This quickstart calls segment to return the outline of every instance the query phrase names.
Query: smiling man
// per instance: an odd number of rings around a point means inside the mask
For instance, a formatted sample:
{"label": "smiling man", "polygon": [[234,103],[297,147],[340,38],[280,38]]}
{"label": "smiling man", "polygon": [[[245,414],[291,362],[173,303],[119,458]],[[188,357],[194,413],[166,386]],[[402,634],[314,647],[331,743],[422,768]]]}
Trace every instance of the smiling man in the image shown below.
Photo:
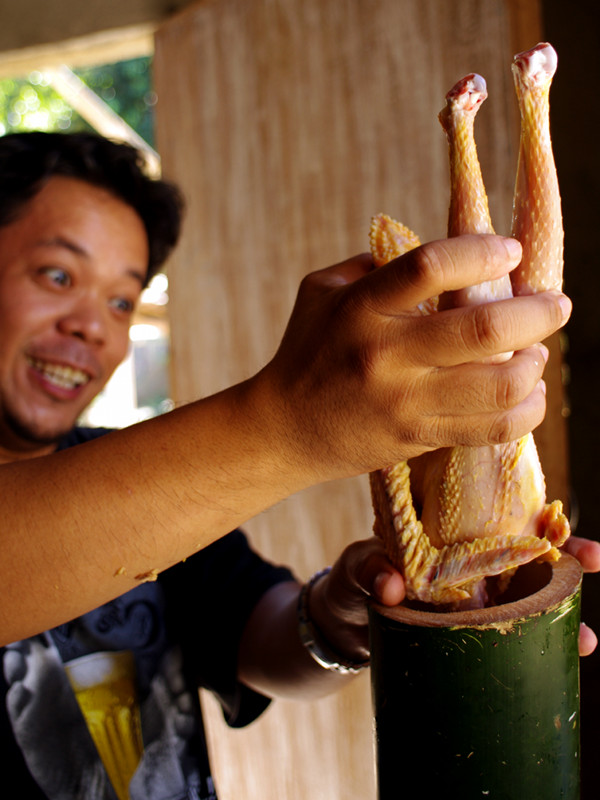
{"label": "smiling man", "polygon": [[[244,536],[237,530],[154,580],[155,572],[140,576],[135,587],[79,617],[71,619],[66,602],[63,623],[41,634],[11,642],[1,653],[0,691],[4,697],[0,719],[0,743],[12,776],[28,798],[131,798],[216,797],[205,746],[197,688],[206,685],[220,698],[230,725],[247,724],[267,706],[268,697],[250,689],[257,651],[270,652],[272,641],[263,642],[265,616],[288,617],[282,628],[290,642],[278,642],[279,651],[293,653],[292,692],[328,691],[362,666],[340,656],[329,671],[316,661],[299,641],[295,609],[300,588],[288,570],[269,565],[251,551]],[[95,137],[31,134],[0,139],[0,318],[0,463],[24,462],[70,448],[107,433],[74,427],[77,417],[103,387],[126,354],[131,317],[140,293],[178,236],[181,203],[177,191],[166,183],[148,180],[140,170],[134,150]],[[365,663],[364,622],[349,625],[350,654]],[[365,590],[358,585],[349,591],[348,609],[364,604]],[[402,580],[390,570],[392,598],[401,596]],[[32,514],[27,529],[34,544],[39,526]],[[356,554],[343,560],[345,572],[357,570]],[[370,543],[375,568],[384,561],[377,545]],[[204,613],[220,597],[219,612]],[[58,536],[54,539],[57,551],[68,552]],[[73,484],[62,482],[60,492],[71,493]],[[279,656],[277,670],[285,671],[285,658]],[[23,600],[30,596],[23,584]]]}
{"label": "smiling man", "polygon": [[[482,314],[480,307],[439,312],[435,320],[412,313],[417,303],[435,294],[506,274],[520,259],[519,245],[501,237],[465,237],[429,244],[377,270],[364,254],[308,276],[301,286],[286,334],[274,359],[248,381],[163,416],[118,432],[77,428],[78,415],[104,385],[127,351],[130,317],[141,290],[178,240],[182,203],[174,186],[145,177],[134,149],[89,135],[25,134],[0,138],[0,490],[3,500],[0,571],[0,696],[0,740],[6,785],[15,784],[24,798],[99,799],[215,798],[196,691],[200,685],[215,692],[231,725],[245,725],[263,711],[273,696],[314,697],[336,689],[368,664],[366,605],[370,597],[391,605],[403,600],[404,584],[374,539],[349,545],[332,568],[301,587],[288,569],[269,564],[252,551],[238,525],[288,495],[319,482],[357,474],[442,446],[508,441],[534,428],[544,414],[543,349],[536,344],[567,321],[570,303],[560,294],[546,293],[495,303]],[[597,544],[571,538],[570,545],[588,570],[600,568]],[[489,357],[510,350],[516,354],[501,364],[490,364]],[[458,399],[455,389],[461,382],[471,389]],[[583,651],[594,648],[590,632]]]}
{"label": "smiling man", "polygon": [[46,453],[54,449],[59,438],[71,430],[74,420],[102,388],[127,351],[129,326],[134,306],[147,277],[148,247],[144,226],[135,210],[106,190],[73,178],[58,176],[47,182],[28,204],[27,214],[0,228],[0,348],[0,388],[2,443],[26,453],[46,444]]}

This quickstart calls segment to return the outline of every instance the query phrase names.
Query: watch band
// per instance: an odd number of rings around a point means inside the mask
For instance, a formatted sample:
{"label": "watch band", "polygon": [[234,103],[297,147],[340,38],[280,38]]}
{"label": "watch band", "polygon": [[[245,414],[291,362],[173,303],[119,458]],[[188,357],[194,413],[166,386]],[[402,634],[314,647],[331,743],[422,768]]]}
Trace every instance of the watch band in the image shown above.
{"label": "watch band", "polygon": [[339,656],[329,646],[311,620],[308,609],[308,599],[312,586],[322,577],[330,573],[331,567],[327,567],[313,575],[311,579],[304,584],[299,595],[297,609],[299,634],[303,645],[314,660],[323,668],[341,674],[356,674],[369,666],[369,660],[362,662],[352,662]]}

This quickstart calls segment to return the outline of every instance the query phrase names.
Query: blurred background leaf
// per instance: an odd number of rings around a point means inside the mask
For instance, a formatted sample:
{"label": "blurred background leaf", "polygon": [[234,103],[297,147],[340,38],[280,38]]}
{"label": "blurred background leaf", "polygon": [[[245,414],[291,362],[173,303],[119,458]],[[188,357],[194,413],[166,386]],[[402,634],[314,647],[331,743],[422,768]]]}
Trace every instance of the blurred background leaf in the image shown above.
{"label": "blurred background leaf", "polygon": [[[0,134],[32,130],[78,132],[93,129],[53,88],[49,74],[35,70],[25,78],[13,78],[0,80]],[[74,70],[75,74],[150,145],[153,146],[153,113],[156,102],[156,95],[152,89],[151,58],[141,57],[126,61]]]}

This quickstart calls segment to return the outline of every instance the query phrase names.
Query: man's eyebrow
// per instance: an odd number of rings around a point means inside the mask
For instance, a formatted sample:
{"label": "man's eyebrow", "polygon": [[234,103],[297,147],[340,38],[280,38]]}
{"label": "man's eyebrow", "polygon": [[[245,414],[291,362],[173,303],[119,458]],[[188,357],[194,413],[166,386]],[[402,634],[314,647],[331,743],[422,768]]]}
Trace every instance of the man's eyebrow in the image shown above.
{"label": "man's eyebrow", "polygon": [[[36,243],[39,247],[58,247],[66,249],[77,255],[90,259],[90,254],[86,249],[75,242],[62,236],[57,236],[49,239],[41,240]],[[144,286],[146,279],[146,272],[142,273],[138,270],[134,268],[128,268],[125,273]]]}
{"label": "man's eyebrow", "polygon": [[69,239],[60,236],[56,236],[49,239],[39,240],[36,244],[41,247],[49,246],[54,247],[62,247],[78,255],[89,258],[89,253],[81,246]]}

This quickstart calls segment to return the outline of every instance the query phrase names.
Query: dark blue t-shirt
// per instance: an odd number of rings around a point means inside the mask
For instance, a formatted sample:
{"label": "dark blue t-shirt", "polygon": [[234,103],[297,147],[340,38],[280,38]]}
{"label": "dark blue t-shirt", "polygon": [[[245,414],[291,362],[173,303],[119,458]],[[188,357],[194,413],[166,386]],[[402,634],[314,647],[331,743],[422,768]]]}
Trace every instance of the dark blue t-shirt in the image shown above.
{"label": "dark blue t-shirt", "polygon": [[[270,565],[253,552],[242,532],[235,531],[160,575],[156,581],[141,584],[126,594],[81,617],[45,633],[1,649],[0,691],[5,700],[0,719],[0,743],[5,785],[18,787],[18,797],[69,800],[212,800],[217,797],[209,766],[197,687],[209,689],[220,699],[227,722],[234,727],[248,724],[266,708],[270,700],[239,683],[235,674],[240,637],[254,605],[268,588],[293,576],[287,569]],[[60,445],[62,450],[109,432],[104,429],[76,429]]]}

